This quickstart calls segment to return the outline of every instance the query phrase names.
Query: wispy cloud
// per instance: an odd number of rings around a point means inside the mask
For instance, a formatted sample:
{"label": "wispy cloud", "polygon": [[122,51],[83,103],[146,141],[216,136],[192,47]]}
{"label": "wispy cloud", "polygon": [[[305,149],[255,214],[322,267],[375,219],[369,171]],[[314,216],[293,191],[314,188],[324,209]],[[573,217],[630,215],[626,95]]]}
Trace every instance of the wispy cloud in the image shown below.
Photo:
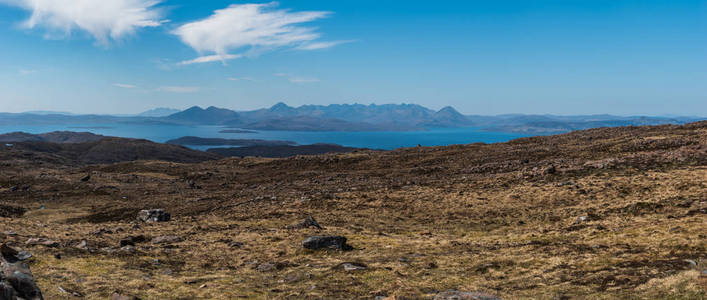
{"label": "wispy cloud", "polygon": [[306,83],[313,83],[320,82],[321,80],[317,78],[311,77],[305,77],[297,76],[286,73],[275,73],[274,76],[287,78],[287,80],[293,83],[303,84]]}
{"label": "wispy cloud", "polygon": [[[303,26],[303,24],[327,17],[331,13],[323,11],[313,11],[295,12],[285,9],[277,9],[277,2],[265,4],[235,4],[223,9],[217,10],[211,16],[201,20],[185,24],[173,31],[182,41],[200,53],[209,53],[214,54],[205,57],[217,56],[222,58],[231,55],[235,55],[239,57],[243,55],[254,55],[267,51],[287,47],[303,50],[313,50],[331,47],[342,42],[316,42],[321,36],[315,28]],[[187,62],[196,63],[210,62],[224,59],[202,59],[198,58]],[[235,51],[243,54],[228,54]]]}
{"label": "wispy cloud", "polygon": [[320,42],[316,42],[303,44],[297,47],[296,49],[301,50],[317,50],[330,48],[342,44],[354,42],[355,41],[349,40],[345,41],[340,41]]}
{"label": "wispy cloud", "polygon": [[41,27],[47,29],[47,37],[59,35],[65,37],[70,35],[75,30],[81,30],[90,34],[100,43],[106,45],[112,40],[116,40],[133,33],[139,28],[160,26],[164,21],[162,17],[162,11],[155,7],[163,0],[45,0],[0,0],[0,3],[16,6],[31,12],[31,16],[23,23],[23,27],[31,29]]}
{"label": "wispy cloud", "polygon": [[133,89],[137,88],[137,86],[129,84],[117,83],[113,83],[115,84],[111,84],[115,87],[127,89]]}
{"label": "wispy cloud", "polygon": [[222,62],[225,66],[227,60],[231,60],[240,58],[243,56],[241,55],[225,54],[223,55],[213,55],[197,57],[197,58],[190,60],[183,61],[178,63],[178,65],[187,65],[199,63],[217,62],[218,61]]}
{"label": "wispy cloud", "polygon": [[194,93],[199,91],[200,89],[199,87],[189,86],[162,86],[157,89],[158,91],[176,93]]}
{"label": "wispy cloud", "polygon": [[255,82],[256,80],[250,77],[230,77],[226,79],[230,81],[248,81]]}
{"label": "wispy cloud", "polygon": [[33,74],[38,72],[38,70],[24,69],[20,69],[19,71],[20,75],[28,75]]}

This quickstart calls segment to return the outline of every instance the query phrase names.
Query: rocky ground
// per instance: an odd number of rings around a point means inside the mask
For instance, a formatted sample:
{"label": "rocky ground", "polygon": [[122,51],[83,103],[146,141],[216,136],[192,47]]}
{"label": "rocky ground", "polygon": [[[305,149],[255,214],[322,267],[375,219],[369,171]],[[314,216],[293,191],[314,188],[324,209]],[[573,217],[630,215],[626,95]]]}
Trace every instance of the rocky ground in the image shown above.
{"label": "rocky ground", "polygon": [[[81,160],[61,160],[0,147],[0,241],[20,251],[45,299],[240,299],[435,299],[705,299],[707,284],[707,121],[680,126],[632,127],[585,130],[557,136],[525,138],[505,143],[402,149],[388,152],[370,151],[277,159],[238,158],[192,163],[141,161],[93,165],[80,164]],[[164,209],[170,217],[157,211],[140,213],[143,209]]]}

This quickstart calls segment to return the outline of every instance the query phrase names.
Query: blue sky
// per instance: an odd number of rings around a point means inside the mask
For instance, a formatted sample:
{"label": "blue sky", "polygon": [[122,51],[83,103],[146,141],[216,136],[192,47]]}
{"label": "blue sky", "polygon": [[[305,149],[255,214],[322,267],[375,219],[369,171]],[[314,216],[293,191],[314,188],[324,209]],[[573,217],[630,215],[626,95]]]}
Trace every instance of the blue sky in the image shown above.
{"label": "blue sky", "polygon": [[343,1],[286,0],[277,2],[153,0],[97,0],[93,1],[55,0],[0,0],[0,111],[56,110],[83,113],[133,113],[157,107],[217,106],[240,110],[264,107],[283,101],[291,105],[343,103],[416,103],[437,109],[450,104],[466,114],[492,114],[515,113],[655,115],[707,115],[707,1],[596,0],[472,1],[410,1],[372,0]]}

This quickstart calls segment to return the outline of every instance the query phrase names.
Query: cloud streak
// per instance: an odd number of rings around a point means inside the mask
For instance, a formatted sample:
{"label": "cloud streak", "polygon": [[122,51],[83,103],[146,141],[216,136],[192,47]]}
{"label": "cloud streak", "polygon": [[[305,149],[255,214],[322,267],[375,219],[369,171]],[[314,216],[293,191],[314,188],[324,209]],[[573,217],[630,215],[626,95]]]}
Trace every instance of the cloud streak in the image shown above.
{"label": "cloud streak", "polygon": [[[313,11],[295,12],[285,9],[277,9],[277,2],[265,4],[235,4],[223,9],[217,10],[210,16],[204,19],[184,24],[173,31],[183,42],[201,54],[209,54],[199,58],[183,62],[186,64],[201,63],[217,61],[225,61],[224,57],[235,56],[249,56],[286,47],[302,50],[314,50],[332,47],[344,42],[318,42],[321,34],[316,32],[316,28],[303,26],[303,24],[327,17],[332,13],[321,11]],[[235,52],[242,54],[228,54]]]}
{"label": "cloud streak", "polygon": [[285,78],[290,82],[299,84],[312,83],[320,82],[321,80],[317,78],[311,77],[305,77],[295,76],[290,74],[284,73],[274,73],[276,74],[272,74],[277,77],[281,77]]}
{"label": "cloud streak", "polygon": [[211,55],[198,57],[194,59],[183,61],[178,63],[178,65],[188,65],[200,63],[204,63],[215,62],[219,61],[223,63],[222,64],[226,65],[226,61],[229,60],[237,59],[242,57],[242,55],[226,54],[222,55]]}
{"label": "cloud streak", "polygon": [[157,90],[162,92],[179,93],[194,93],[199,91],[200,89],[199,87],[189,86],[162,86],[157,89]]}
{"label": "cloud streak", "polygon": [[47,31],[46,37],[69,37],[74,30],[85,31],[95,38],[100,44],[108,45],[111,40],[117,40],[134,33],[140,28],[160,26],[164,21],[162,17],[162,11],[155,7],[163,0],[0,0],[0,3],[18,7],[31,12],[31,16],[21,26],[31,29],[44,27]]}
{"label": "cloud streak", "polygon": [[113,86],[116,87],[126,89],[133,89],[137,88],[137,86],[129,84],[118,83],[114,83]]}

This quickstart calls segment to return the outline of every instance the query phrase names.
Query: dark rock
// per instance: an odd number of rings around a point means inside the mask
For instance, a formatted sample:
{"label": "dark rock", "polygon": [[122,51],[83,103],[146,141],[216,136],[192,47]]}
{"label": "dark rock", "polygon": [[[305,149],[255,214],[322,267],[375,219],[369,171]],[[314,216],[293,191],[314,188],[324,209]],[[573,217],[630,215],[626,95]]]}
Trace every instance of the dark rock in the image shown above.
{"label": "dark rock", "polygon": [[35,300],[42,300],[43,298],[41,291],[34,280],[33,276],[27,264],[21,261],[12,261],[2,257],[0,260],[1,277],[0,275],[0,295],[5,297],[9,296],[9,298],[0,298],[12,300],[16,299]]}
{"label": "dark rock", "polygon": [[91,179],[91,175],[89,174],[82,178],[81,179],[82,182],[86,182],[90,180]]}
{"label": "dark rock", "polygon": [[15,186],[10,187],[9,189],[11,192],[15,192],[15,191],[19,190],[19,187],[15,185]]}
{"label": "dark rock", "polygon": [[163,210],[164,209],[151,209],[149,210],[141,210],[138,214],[138,220],[145,222],[165,222],[170,221],[171,217],[171,215]]}
{"label": "dark rock", "polygon": [[244,246],[245,244],[241,242],[240,242],[233,241],[228,243],[228,246],[232,248],[240,248]]}
{"label": "dark rock", "polygon": [[120,240],[120,247],[131,246],[135,246],[135,244],[140,243],[147,241],[146,237],[142,235],[137,235],[139,236],[130,236]]}
{"label": "dark rock", "polygon": [[344,236],[313,236],[307,238],[302,242],[302,246],[307,249],[314,250],[326,249],[337,250],[345,250],[345,251],[354,249],[350,245],[346,244],[347,240]]}
{"label": "dark rock", "polygon": [[141,299],[135,296],[127,296],[116,292],[111,296],[111,300],[139,300]]}
{"label": "dark rock", "polygon": [[15,247],[9,245],[5,243],[0,246],[0,252],[4,258],[11,258],[15,257],[19,254],[20,250]]}
{"label": "dark rock", "polygon": [[319,224],[313,217],[309,216],[304,219],[296,223],[287,226],[287,229],[303,229],[313,227],[319,229],[323,229]]}
{"label": "dark rock", "polygon": [[446,292],[438,293],[434,298],[434,300],[500,300],[500,298],[494,295],[478,292],[467,292],[451,290]]}

